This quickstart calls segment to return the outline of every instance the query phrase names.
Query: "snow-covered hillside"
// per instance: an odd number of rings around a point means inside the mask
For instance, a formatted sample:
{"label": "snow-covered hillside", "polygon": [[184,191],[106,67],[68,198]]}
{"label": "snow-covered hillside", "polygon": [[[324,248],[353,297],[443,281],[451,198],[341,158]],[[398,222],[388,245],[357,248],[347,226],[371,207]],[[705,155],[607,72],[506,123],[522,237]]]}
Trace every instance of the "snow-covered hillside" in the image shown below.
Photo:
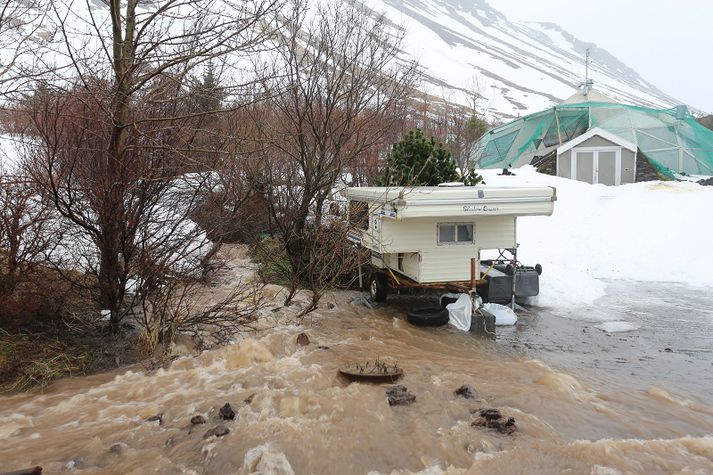
{"label": "snow-covered hillside", "polygon": [[[425,73],[421,87],[426,93],[468,106],[474,90],[482,96],[477,105],[492,119],[505,120],[544,109],[572,95],[584,78],[584,55],[587,48],[591,50],[590,76],[595,82],[596,89],[621,102],[658,107],[671,107],[678,104],[677,100],[661,91],[611,54],[595,45],[578,39],[552,23],[533,23],[511,22],[485,0],[361,0],[374,16],[385,14],[388,23],[396,30],[405,29],[405,38],[400,59],[405,62],[417,60]],[[43,64],[61,66],[67,63],[66,54],[62,53],[62,37],[56,33],[57,21],[53,17],[29,10],[25,13],[30,18],[19,27],[25,31],[33,31],[33,48]],[[92,24],[87,14],[87,7],[97,14],[95,20],[106,28],[107,6],[102,1],[72,2],[68,29],[76,50],[94,54],[94,49],[84,45]],[[16,50],[0,41],[0,62],[7,62]],[[230,15],[230,2],[216,3],[215,10]],[[57,49],[49,47],[54,42],[59,42]],[[315,4],[322,0],[310,0]]]}
{"label": "snow-covered hillside", "polygon": [[504,120],[538,111],[557,103],[573,94],[577,85],[584,80],[584,55],[587,48],[591,49],[590,77],[595,81],[595,87],[609,96],[623,102],[658,107],[671,107],[679,102],[661,91],[611,54],[592,43],[581,41],[552,23],[521,23],[511,22],[485,0],[362,0],[375,13],[385,13],[389,21],[406,30],[403,60],[419,60],[427,75],[423,87],[429,92],[456,102],[466,103],[466,94],[476,82],[479,91],[484,97],[480,105],[487,108],[490,116]]}

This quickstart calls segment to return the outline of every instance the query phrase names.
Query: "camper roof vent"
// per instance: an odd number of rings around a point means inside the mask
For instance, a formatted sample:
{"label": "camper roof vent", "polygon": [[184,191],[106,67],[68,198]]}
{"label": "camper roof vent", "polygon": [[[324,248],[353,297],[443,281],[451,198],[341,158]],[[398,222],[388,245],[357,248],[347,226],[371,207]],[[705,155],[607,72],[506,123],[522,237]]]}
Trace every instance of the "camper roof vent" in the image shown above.
{"label": "camper roof vent", "polygon": [[437,185],[439,187],[463,187],[465,183],[461,182],[445,182]]}

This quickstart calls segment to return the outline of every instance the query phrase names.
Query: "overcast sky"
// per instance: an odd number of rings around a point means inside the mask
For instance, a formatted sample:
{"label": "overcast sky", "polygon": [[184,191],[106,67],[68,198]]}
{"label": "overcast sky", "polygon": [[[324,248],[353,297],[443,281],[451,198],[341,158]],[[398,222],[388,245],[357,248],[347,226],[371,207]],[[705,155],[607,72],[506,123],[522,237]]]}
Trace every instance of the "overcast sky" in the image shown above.
{"label": "overcast sky", "polygon": [[547,21],[556,23],[581,40],[596,43],[635,70],[644,78],[675,98],[694,107],[713,114],[713,0],[488,0],[491,5],[506,15],[512,21]]}

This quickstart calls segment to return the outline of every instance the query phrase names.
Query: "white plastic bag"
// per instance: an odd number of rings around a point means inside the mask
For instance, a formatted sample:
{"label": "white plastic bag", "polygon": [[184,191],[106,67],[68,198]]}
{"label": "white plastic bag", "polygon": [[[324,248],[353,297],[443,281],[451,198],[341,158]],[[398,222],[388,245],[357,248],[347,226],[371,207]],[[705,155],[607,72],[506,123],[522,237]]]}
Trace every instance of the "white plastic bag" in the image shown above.
{"label": "white plastic bag", "polygon": [[459,293],[444,293],[446,294],[442,294],[440,298],[440,303],[442,307],[443,305],[443,300],[446,298],[453,299],[457,300],[461,294]]}
{"label": "white plastic bag", "polygon": [[483,303],[483,308],[496,317],[495,326],[509,326],[514,325],[517,321],[517,316],[513,310],[509,307],[502,305],[494,303]]}
{"label": "white plastic bag", "polygon": [[472,304],[470,296],[467,294],[459,294],[457,301],[446,306],[449,313],[449,323],[458,329],[464,331],[469,331],[471,326],[472,312]]}

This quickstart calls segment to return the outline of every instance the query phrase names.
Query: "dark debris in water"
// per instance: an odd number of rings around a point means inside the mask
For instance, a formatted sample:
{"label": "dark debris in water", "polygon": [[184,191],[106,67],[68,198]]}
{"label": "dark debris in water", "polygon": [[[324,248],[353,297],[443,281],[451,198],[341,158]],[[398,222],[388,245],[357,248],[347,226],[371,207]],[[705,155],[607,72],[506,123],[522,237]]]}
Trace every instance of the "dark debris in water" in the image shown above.
{"label": "dark debris in water", "polygon": [[190,421],[192,425],[204,424],[206,421],[205,417],[201,415],[195,415],[197,416],[193,416]]}
{"label": "dark debris in water", "polygon": [[303,332],[298,335],[296,341],[297,345],[302,346],[306,346],[310,344],[310,340],[309,336],[305,333]]}
{"label": "dark debris in water", "polygon": [[159,425],[162,425],[163,423],[163,413],[160,413],[145,419],[149,422],[154,422],[158,421]]}
{"label": "dark debris in water", "polygon": [[235,413],[230,404],[226,403],[225,405],[221,407],[219,411],[219,415],[220,419],[227,420],[234,420],[235,418]]}
{"label": "dark debris in water", "polygon": [[386,382],[393,383],[403,376],[403,370],[396,364],[388,364],[378,359],[364,363],[351,363],[339,369],[339,373],[351,381],[359,381],[375,383],[382,383]]}
{"label": "dark debris in water", "polygon": [[367,374],[384,375],[397,374],[402,370],[395,364],[388,364],[381,361],[377,357],[373,362],[369,361],[363,364],[357,363],[349,364],[344,368],[354,373]]}
{"label": "dark debris in water", "polygon": [[474,427],[484,427],[496,430],[503,434],[509,435],[516,431],[515,419],[512,417],[505,419],[500,410],[492,408],[485,408],[472,411],[472,412],[480,417],[470,424]]}
{"label": "dark debris in water", "polygon": [[386,391],[386,395],[390,406],[399,405],[409,405],[414,403],[416,399],[416,396],[408,391],[406,387],[402,385],[397,385],[390,388]]}
{"label": "dark debris in water", "polygon": [[457,396],[462,397],[466,399],[473,399],[477,396],[475,390],[472,386],[464,384],[458,388],[454,391],[454,395]]}
{"label": "dark debris in water", "polygon": [[221,437],[227,435],[230,431],[228,428],[223,425],[219,425],[209,430],[204,434],[203,438],[205,439],[209,438],[213,436],[217,437]]}

